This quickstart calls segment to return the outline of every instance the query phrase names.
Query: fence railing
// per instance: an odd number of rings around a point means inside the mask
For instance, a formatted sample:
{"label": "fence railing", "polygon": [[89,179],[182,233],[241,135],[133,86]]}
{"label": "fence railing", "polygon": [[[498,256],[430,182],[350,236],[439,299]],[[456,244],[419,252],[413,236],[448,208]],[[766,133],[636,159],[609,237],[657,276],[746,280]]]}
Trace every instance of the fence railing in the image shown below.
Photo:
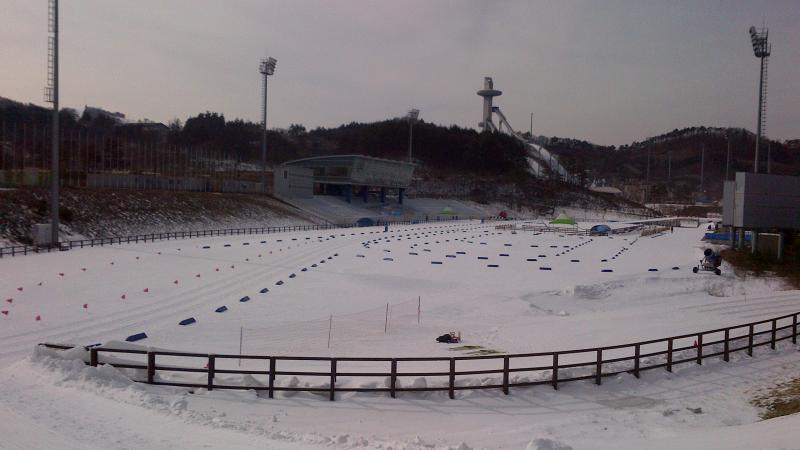
{"label": "fence railing", "polygon": [[[702,364],[703,360],[718,357],[729,363],[731,353],[745,352],[752,357],[754,348],[768,345],[774,350],[778,342],[790,339],[793,344],[797,344],[799,312],[731,327],[627,344],[551,352],[450,357],[326,357],[217,354],[96,347],[88,347],[88,365],[109,364],[118,368],[144,370],[147,377],[135,381],[149,384],[208,389],[238,389],[266,391],[271,399],[275,392],[288,391],[323,393],[333,402],[337,392],[385,392],[394,398],[398,392],[446,391],[452,400],[457,390],[499,389],[506,395],[514,388],[538,385],[550,385],[557,390],[560,384],[582,380],[591,380],[600,386],[603,378],[628,373],[638,378],[643,371],[663,368],[671,372],[676,365],[689,363]],[[387,386],[378,388],[376,383],[351,387],[336,384],[339,377],[358,379],[388,378]],[[301,384],[279,385],[277,377],[320,377],[328,382],[321,384]],[[445,378],[447,383],[402,386],[397,380],[408,377]],[[218,375],[250,375],[242,380],[255,380],[257,376],[265,377],[266,382],[255,384],[232,384],[230,380],[215,381]],[[290,367],[293,361],[323,363],[327,370],[302,370]],[[162,375],[175,372],[205,374],[200,383],[197,379],[169,379]],[[233,360],[258,361],[262,368],[243,370],[232,365]],[[464,377],[476,375],[501,377],[471,385]],[[437,371],[422,371],[413,367],[419,363],[437,363],[442,365]],[[146,356],[146,362],[115,359],[114,354]],[[40,346],[70,350],[73,346],[45,343]],[[164,359],[174,360],[193,363],[197,366],[163,363]],[[534,378],[510,378],[523,373],[536,374]],[[345,366],[355,364],[360,366],[354,371]],[[400,365],[410,366],[408,371],[400,371]],[[198,366],[205,361],[205,367]]]}
{"label": "fence railing", "polygon": [[[49,245],[27,245],[0,247],[0,257],[26,255],[30,253],[48,253],[54,251],[67,251],[71,249],[119,244],[142,243],[166,240],[221,236],[225,236],[278,233],[282,232],[313,231],[336,229],[358,228],[358,224],[325,224],[240,228],[166,232],[134,235],[63,241],[57,246]],[[381,221],[375,226],[392,225],[405,225],[446,222],[461,220],[475,220],[475,217],[454,216],[435,220],[411,220],[393,221],[389,220]]]}

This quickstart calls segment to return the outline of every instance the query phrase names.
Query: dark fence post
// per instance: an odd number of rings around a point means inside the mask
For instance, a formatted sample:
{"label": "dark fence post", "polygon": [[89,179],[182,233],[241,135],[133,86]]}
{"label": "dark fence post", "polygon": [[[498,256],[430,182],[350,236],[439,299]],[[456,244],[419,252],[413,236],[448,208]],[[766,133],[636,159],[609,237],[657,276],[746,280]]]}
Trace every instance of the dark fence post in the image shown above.
{"label": "dark fence post", "polygon": [[558,353],[553,353],[552,372],[552,385],[555,390],[558,390]]}
{"label": "dark fence post", "polygon": [[275,357],[270,357],[269,381],[269,398],[274,398],[274,386],[276,366],[276,361]]}
{"label": "dark fence post", "polygon": [[209,353],[208,358],[208,374],[207,389],[212,392],[213,389],[213,384],[215,372],[215,355]]}
{"label": "dark fence post", "polygon": [[392,398],[396,398],[396,392],[397,370],[397,363],[396,359],[391,359],[391,367],[390,390],[390,394]]}
{"label": "dark fence post", "polygon": [[634,365],[634,376],[637,378],[641,377],[640,376],[640,344],[637,343],[635,346]]}
{"label": "dark fence post", "polygon": [[797,328],[798,314],[793,315],[793,325],[792,340],[793,344],[797,344]]}
{"label": "dark fence post", "polygon": [[702,357],[703,339],[703,335],[702,333],[697,335],[697,354],[696,363],[698,364],[702,364]]}
{"label": "dark fence post", "polygon": [[449,383],[449,398],[454,400],[455,371],[455,359],[450,357]]}
{"label": "dark fence post", "polygon": [[147,355],[148,359],[147,366],[147,383],[151,385],[154,381],[156,363],[155,365],[156,354],[153,352],[148,352]]}
{"label": "dark fence post", "polygon": [[337,362],[335,358],[331,358],[330,379],[330,401],[335,401],[335,390],[336,374],[336,370]]}
{"label": "dark fence post", "polygon": [[602,349],[598,349],[596,353],[597,354],[596,361],[596,367],[595,382],[597,385],[601,385],[602,381]]}
{"label": "dark fence post", "polygon": [[667,369],[665,369],[669,372],[672,372],[673,349],[673,338],[669,338],[668,340],[667,359]]}
{"label": "dark fence post", "polygon": [[752,357],[753,353],[753,345],[754,329],[754,325],[750,324],[749,327],[748,343],[747,354]]}
{"label": "dark fence post", "polygon": [[509,369],[510,363],[509,356],[505,355],[503,362],[503,393],[507,396],[509,393]]}
{"label": "dark fence post", "polygon": [[724,336],[724,354],[723,359],[725,362],[729,362],[729,335],[730,329],[725,329]]}
{"label": "dark fence post", "polygon": [[98,352],[96,348],[91,348],[90,351],[90,366],[95,367],[98,365]]}
{"label": "dark fence post", "polygon": [[773,319],[771,325],[772,323],[771,334],[771,342],[770,346],[773,351],[776,347],[776,335],[777,323],[777,319]]}

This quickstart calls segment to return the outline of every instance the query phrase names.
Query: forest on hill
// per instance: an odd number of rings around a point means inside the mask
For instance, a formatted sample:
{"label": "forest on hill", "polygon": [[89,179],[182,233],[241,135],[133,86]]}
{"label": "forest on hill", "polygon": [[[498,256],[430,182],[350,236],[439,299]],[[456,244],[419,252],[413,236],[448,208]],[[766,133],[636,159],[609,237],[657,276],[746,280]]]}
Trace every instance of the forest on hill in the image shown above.
{"label": "forest on hill", "polygon": [[[720,196],[726,174],[730,180],[736,171],[752,171],[755,140],[753,132],[739,128],[692,127],[673,131],[619,147],[598,145],[573,138],[534,136],[534,140],[557,154],[568,169],[587,182],[621,187],[633,184],[647,184],[651,201],[671,198],[688,199],[704,195],[714,199]],[[168,124],[126,121],[124,114],[86,106],[81,114],[69,107],[60,111],[62,131],[77,130],[129,140],[159,140],[163,145],[207,149],[226,158],[244,163],[260,161],[262,132],[260,124],[240,119],[229,120],[222,114],[209,111],[190,117],[183,123],[176,118]],[[457,173],[497,177],[519,181],[527,179],[526,150],[520,142],[511,136],[499,133],[484,133],[455,126],[447,127],[417,120],[413,125],[413,158],[430,172]],[[410,123],[401,117],[368,123],[349,123],[336,127],[307,129],[301,124],[294,124],[285,129],[268,130],[268,161],[273,164],[299,158],[339,154],[360,154],[393,159],[407,159]],[[800,176],[800,147],[798,140],[780,142],[764,138],[761,150],[761,172]],[[0,97],[0,123],[4,134],[11,126],[50,127],[51,111],[33,104],[24,104]]]}

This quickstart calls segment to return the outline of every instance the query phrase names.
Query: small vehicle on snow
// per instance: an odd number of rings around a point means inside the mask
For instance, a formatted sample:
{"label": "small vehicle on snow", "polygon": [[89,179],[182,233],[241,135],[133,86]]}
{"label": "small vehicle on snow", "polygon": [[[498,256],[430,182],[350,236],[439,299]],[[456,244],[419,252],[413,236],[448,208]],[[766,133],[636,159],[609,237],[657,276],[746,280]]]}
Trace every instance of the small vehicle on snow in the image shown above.
{"label": "small vehicle on snow", "polygon": [[715,252],[711,249],[704,249],[704,258],[701,260],[699,265],[693,268],[693,273],[697,273],[701,271],[713,272],[717,275],[721,275],[721,271],[719,268],[722,261],[720,255]]}
{"label": "small vehicle on snow", "polygon": [[461,333],[459,332],[457,333],[453,331],[442,335],[436,338],[436,341],[440,343],[457,343],[461,342]]}

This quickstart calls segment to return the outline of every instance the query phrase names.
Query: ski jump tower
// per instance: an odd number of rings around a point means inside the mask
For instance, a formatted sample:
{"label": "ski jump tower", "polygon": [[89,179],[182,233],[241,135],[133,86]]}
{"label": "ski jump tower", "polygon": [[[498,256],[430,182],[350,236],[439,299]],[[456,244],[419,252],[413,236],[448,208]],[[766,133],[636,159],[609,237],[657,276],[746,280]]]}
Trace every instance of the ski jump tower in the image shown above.
{"label": "ski jump tower", "polygon": [[483,113],[482,120],[479,124],[479,127],[489,131],[493,131],[496,129],[492,121],[493,103],[493,98],[502,95],[502,91],[497,90],[493,88],[493,81],[491,77],[484,77],[484,89],[478,91],[477,94],[483,98]]}
{"label": "ski jump tower", "polygon": [[[505,127],[506,131],[524,144],[528,153],[527,159],[532,173],[540,178],[553,177],[572,184],[579,184],[578,178],[568,172],[564,166],[560,163],[558,157],[533,141],[533,136],[527,137],[514,130],[498,106],[493,106],[493,98],[502,95],[502,91],[494,89],[492,77],[484,77],[484,89],[477,91],[477,95],[483,98],[482,119],[478,126],[485,131],[499,132]],[[493,120],[493,114],[497,114],[498,122],[496,126]]]}

